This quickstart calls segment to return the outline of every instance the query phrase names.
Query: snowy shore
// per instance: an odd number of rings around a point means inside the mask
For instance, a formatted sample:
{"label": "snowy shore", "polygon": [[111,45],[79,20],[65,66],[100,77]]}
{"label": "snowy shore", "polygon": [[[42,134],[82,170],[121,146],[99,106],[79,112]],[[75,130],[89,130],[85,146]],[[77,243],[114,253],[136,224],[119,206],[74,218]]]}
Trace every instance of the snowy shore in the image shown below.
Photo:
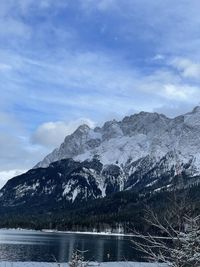
{"label": "snowy shore", "polygon": [[102,235],[117,236],[129,236],[133,237],[136,235],[132,234],[116,233],[108,232],[97,232],[93,231],[95,232],[90,231],[92,232],[87,231],[81,232],[83,231],[62,231],[54,230],[45,229],[41,230],[42,232],[49,233],[56,233],[71,234],[79,234],[94,235]]}
{"label": "snowy shore", "polygon": [[[105,232],[97,232],[81,231],[62,231],[56,230],[42,229],[41,232],[48,233],[52,233],[69,234],[78,234],[91,235],[108,236],[113,236],[136,237],[138,238],[139,236],[136,234],[126,233],[128,234],[121,233]],[[155,236],[152,238],[159,239],[171,240],[171,237]],[[146,237],[148,237],[147,234]]]}
{"label": "snowy shore", "polygon": [[111,232],[105,232],[87,231],[67,231],[55,230],[47,229],[37,230],[33,229],[17,228],[0,228],[0,232],[1,230],[6,231],[27,231],[33,232],[50,233],[67,234],[77,234],[94,235],[99,235],[116,236],[127,236],[134,237],[134,234],[115,233]]}
{"label": "snowy shore", "polygon": [[[168,267],[164,264],[152,263],[146,263],[128,262],[105,262],[103,263],[90,263],[89,266],[92,267]],[[70,266],[66,263],[55,263],[37,262],[0,262],[0,267],[68,267]]]}

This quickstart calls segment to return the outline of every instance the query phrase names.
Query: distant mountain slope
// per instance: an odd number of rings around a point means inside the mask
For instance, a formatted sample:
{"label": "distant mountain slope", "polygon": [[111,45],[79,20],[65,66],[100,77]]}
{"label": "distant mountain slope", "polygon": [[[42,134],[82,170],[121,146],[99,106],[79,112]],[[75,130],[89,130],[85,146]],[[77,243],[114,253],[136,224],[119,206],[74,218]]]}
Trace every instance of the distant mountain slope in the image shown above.
{"label": "distant mountain slope", "polygon": [[175,185],[180,188],[199,183],[200,169],[200,107],[196,107],[192,112],[171,119],[161,114],[143,112],[125,118],[118,122],[114,120],[105,123],[102,128],[98,127],[93,130],[86,125],[82,125],[72,134],[66,137],[63,144],[35,166],[35,168],[24,174],[10,180],[0,191],[0,205],[7,206],[23,205],[29,203],[58,203],[64,200],[72,202],[103,197],[112,193],[125,190],[132,190],[142,192],[149,192],[158,191],[164,188],[170,189]]}

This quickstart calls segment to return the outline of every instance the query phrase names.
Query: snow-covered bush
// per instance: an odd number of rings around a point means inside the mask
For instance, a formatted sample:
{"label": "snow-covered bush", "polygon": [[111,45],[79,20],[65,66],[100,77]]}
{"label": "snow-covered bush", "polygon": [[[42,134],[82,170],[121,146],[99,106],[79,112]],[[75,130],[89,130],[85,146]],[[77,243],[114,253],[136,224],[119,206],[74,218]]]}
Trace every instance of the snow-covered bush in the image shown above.
{"label": "snow-covered bush", "polygon": [[89,266],[89,262],[85,261],[84,256],[83,257],[84,252],[83,251],[75,250],[74,252],[73,250],[71,261],[69,263],[69,267],[87,267]]}
{"label": "snow-covered bush", "polygon": [[158,230],[156,231],[163,234],[158,236],[147,234],[147,235],[136,233],[136,236],[133,240],[134,245],[139,251],[143,252],[150,261],[153,261],[166,263],[170,266],[175,267],[200,267],[200,216],[194,217],[195,218],[184,216],[181,225],[174,226],[166,217],[161,223],[157,216],[152,213],[149,221],[154,228]]}

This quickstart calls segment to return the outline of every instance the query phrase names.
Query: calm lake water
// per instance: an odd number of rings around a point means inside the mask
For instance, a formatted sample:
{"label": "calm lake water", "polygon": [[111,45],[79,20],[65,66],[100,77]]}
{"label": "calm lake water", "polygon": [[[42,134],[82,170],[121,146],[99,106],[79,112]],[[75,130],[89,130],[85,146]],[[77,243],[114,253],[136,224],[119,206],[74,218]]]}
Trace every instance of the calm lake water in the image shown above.
{"label": "calm lake water", "polygon": [[132,248],[131,237],[115,236],[92,235],[82,234],[48,233],[36,231],[6,230],[0,230],[0,261],[4,260],[7,261],[39,261],[52,262],[56,258],[58,262],[68,262],[71,258],[73,250],[78,249],[82,251],[88,250],[84,253],[85,259],[93,261],[93,260],[101,262],[106,261],[136,260],[138,260],[137,255],[138,253]]}

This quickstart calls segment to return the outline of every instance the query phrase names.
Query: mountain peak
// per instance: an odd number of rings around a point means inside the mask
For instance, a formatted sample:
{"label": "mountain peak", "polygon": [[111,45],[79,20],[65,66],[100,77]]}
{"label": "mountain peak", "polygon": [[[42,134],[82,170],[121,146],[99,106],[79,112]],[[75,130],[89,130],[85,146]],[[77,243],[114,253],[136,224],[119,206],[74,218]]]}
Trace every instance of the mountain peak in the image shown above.
{"label": "mountain peak", "polygon": [[114,118],[113,120],[105,122],[103,126],[103,129],[106,129],[113,126],[118,124],[118,123]]}
{"label": "mountain peak", "polygon": [[77,128],[75,132],[79,132],[86,133],[90,130],[90,128],[87,124],[83,124],[81,125]]}

